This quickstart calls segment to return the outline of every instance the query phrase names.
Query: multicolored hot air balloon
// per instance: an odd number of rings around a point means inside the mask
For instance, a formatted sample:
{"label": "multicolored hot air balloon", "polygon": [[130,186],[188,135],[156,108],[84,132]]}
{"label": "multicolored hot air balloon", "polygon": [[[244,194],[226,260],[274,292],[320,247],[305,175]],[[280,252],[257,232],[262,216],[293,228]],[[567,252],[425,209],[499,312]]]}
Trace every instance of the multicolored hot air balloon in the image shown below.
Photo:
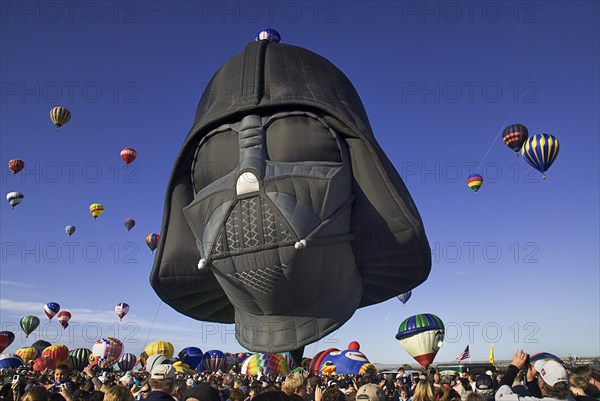
{"label": "multicolored hot air balloon", "polygon": [[123,352],[123,343],[118,339],[110,337],[98,339],[92,348],[92,355],[96,357],[97,361],[98,367],[102,369],[107,369],[115,365]]}
{"label": "multicolored hot air balloon", "polygon": [[75,370],[82,371],[87,367],[89,363],[89,359],[92,354],[92,351],[86,348],[78,348],[70,351],[69,361]]}
{"label": "multicolored hot air balloon", "polygon": [[39,318],[36,316],[30,315],[28,315],[21,318],[20,322],[20,326],[25,333],[27,338],[29,334],[30,334],[39,326],[40,322]]}
{"label": "multicolored hot air balloon", "polygon": [[202,359],[202,362],[204,370],[205,371],[213,373],[223,369],[225,362],[225,355],[222,351],[218,350],[210,350],[205,352]]}
{"label": "multicolored hot air balloon", "polygon": [[128,218],[124,220],[124,224],[126,228],[128,231],[129,232],[135,225],[136,224],[134,219],[130,218]]}
{"label": "multicolored hot air balloon", "polygon": [[542,173],[544,179],[548,178],[544,173],[550,168],[558,155],[560,149],[560,145],[558,139],[552,135],[548,134],[537,134],[527,140],[521,149],[521,153],[526,161],[535,169]]}
{"label": "multicolored hot air balloon", "polygon": [[3,354],[1,355],[0,356],[0,369],[15,369],[23,365],[24,363],[22,359],[16,355],[14,354]]}
{"label": "multicolored hot air balloon", "polygon": [[70,353],[68,347],[65,345],[60,344],[56,344],[46,348],[42,352],[41,357],[48,359],[53,360],[57,366],[61,364],[66,363],[69,359]]}
{"label": "multicolored hot air balloon", "polygon": [[9,331],[1,331],[0,334],[0,353],[1,353],[13,342],[15,338],[15,334],[13,332]]}
{"label": "multicolored hot air balloon", "polygon": [[50,118],[56,127],[57,130],[62,126],[66,124],[71,119],[71,114],[69,110],[63,107],[58,106],[51,109],[50,114]]}
{"label": "multicolored hot air balloon", "polygon": [[421,364],[422,368],[426,370],[433,361],[443,342],[445,331],[444,325],[440,318],[432,314],[427,313],[412,316],[406,319],[400,324],[398,332],[395,337],[399,340],[402,346],[408,354]]}
{"label": "multicolored hot air balloon", "polygon": [[48,302],[43,308],[46,315],[49,319],[50,321],[60,310],[60,306],[58,303],[54,302]]}
{"label": "multicolored hot air balloon", "polygon": [[507,146],[513,150],[518,158],[518,156],[522,146],[528,138],[528,130],[524,125],[520,124],[513,124],[506,127],[503,132],[503,140]]}
{"label": "multicolored hot air balloon", "polygon": [[57,318],[63,329],[66,329],[67,328],[69,324],[68,323],[71,318],[71,313],[67,311],[62,311],[58,313]]}
{"label": "multicolored hot air balloon", "polygon": [[404,305],[410,299],[412,295],[412,291],[410,290],[406,292],[397,296],[397,297]]}
{"label": "multicolored hot air balloon", "polygon": [[31,347],[24,347],[26,348],[21,348],[14,353],[21,358],[25,363],[28,363],[36,358],[38,354],[38,352],[35,348]]}
{"label": "multicolored hot air balloon", "polygon": [[14,210],[14,207],[21,203],[24,199],[24,195],[21,192],[15,191],[11,192],[9,192],[6,196],[7,200]]}
{"label": "multicolored hot air balloon", "polygon": [[117,365],[122,372],[131,371],[135,365],[137,361],[137,357],[134,354],[130,353],[125,353],[117,360]]}
{"label": "multicolored hot air balloon", "polygon": [[135,160],[137,156],[137,153],[135,149],[131,148],[125,148],[120,152],[120,156],[123,161],[124,161],[126,166],[127,166]]}
{"label": "multicolored hot air balloon", "polygon": [[179,352],[178,355],[179,360],[188,365],[190,368],[195,370],[202,360],[203,356],[203,353],[201,349],[196,347],[186,347]]}
{"label": "multicolored hot air balloon", "polygon": [[171,358],[174,353],[174,349],[173,345],[169,342],[164,340],[159,340],[153,342],[149,344],[144,348],[144,352],[149,356],[157,354],[163,355],[167,358]]}
{"label": "multicolored hot air balloon", "polygon": [[256,353],[245,360],[241,368],[241,374],[254,375],[258,374],[260,372],[269,375],[269,374],[284,375],[288,374],[290,370],[285,360],[281,354],[273,353]]}
{"label": "multicolored hot air balloon", "polygon": [[17,159],[12,159],[8,162],[8,166],[11,171],[12,171],[13,175],[15,175],[23,169],[25,164],[24,164],[23,160]]}
{"label": "multicolored hot air balloon", "polygon": [[308,366],[309,371],[318,375],[343,374],[362,375],[377,371],[375,366],[371,364],[367,358],[360,350],[360,346],[358,342],[354,341],[348,345],[348,349],[343,351],[333,348],[317,353]]}
{"label": "multicolored hot air balloon", "polygon": [[477,193],[483,183],[483,177],[479,174],[473,174],[468,177],[467,181],[467,185],[476,193]]}
{"label": "multicolored hot air balloon", "polygon": [[99,216],[104,212],[104,209],[103,205],[98,203],[93,203],[95,204],[91,204],[89,208],[90,212],[94,218],[95,219]]}
{"label": "multicolored hot air balloon", "polygon": [[75,232],[76,228],[76,227],[72,225],[68,225],[65,227],[65,231],[66,233],[69,237]]}
{"label": "multicolored hot air balloon", "polygon": [[271,41],[269,42],[279,43],[281,39],[279,32],[274,29],[270,28],[266,28],[256,33],[255,40],[255,41],[266,40]]}
{"label": "multicolored hot air balloon", "polygon": [[121,320],[129,312],[130,308],[128,304],[126,303],[118,303],[115,307],[115,312],[120,319]]}
{"label": "multicolored hot air balloon", "polygon": [[146,243],[152,253],[157,248],[159,241],[160,237],[159,234],[153,233],[149,234],[146,238]]}

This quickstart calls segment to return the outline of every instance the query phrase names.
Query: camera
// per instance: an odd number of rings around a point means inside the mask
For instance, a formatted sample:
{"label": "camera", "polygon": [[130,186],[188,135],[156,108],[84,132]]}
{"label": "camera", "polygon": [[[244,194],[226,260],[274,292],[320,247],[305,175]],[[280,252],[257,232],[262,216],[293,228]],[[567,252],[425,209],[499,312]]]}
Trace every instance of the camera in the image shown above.
{"label": "camera", "polygon": [[19,382],[20,378],[20,376],[18,375],[14,375],[12,379],[12,383],[14,384]]}
{"label": "camera", "polygon": [[524,370],[528,370],[530,366],[530,354],[527,354],[526,360],[524,365],[523,368]]}

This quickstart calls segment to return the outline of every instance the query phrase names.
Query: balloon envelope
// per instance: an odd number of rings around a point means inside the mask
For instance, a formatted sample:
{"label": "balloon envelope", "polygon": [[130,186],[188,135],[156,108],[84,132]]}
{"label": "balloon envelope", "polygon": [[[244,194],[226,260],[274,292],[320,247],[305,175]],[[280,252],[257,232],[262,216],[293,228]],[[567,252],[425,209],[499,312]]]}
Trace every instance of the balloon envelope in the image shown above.
{"label": "balloon envelope", "polygon": [[483,183],[483,177],[479,174],[473,174],[468,177],[467,182],[468,187],[477,193]]}
{"label": "balloon envelope", "polygon": [[1,355],[0,356],[0,369],[17,368],[23,365],[24,363],[22,359],[18,356],[14,354],[3,354]]}
{"label": "balloon envelope", "polygon": [[24,200],[24,196],[21,192],[15,191],[11,192],[9,192],[6,196],[7,200],[12,207],[13,208],[19,204]]}
{"label": "balloon envelope", "polygon": [[149,234],[146,238],[146,243],[149,248],[152,252],[157,248],[160,236],[158,235],[160,234],[153,233],[151,234]]}
{"label": "balloon envelope", "polygon": [[407,353],[420,363],[423,369],[427,369],[433,361],[443,342],[445,330],[444,325],[440,318],[432,314],[427,313],[412,316],[404,320],[400,325],[396,336]]}
{"label": "balloon envelope", "polygon": [[134,354],[130,353],[125,353],[117,360],[117,365],[121,371],[128,371],[132,370],[135,365],[137,361],[137,357]]}
{"label": "balloon envelope", "polygon": [[95,219],[99,216],[104,212],[104,209],[103,205],[98,203],[93,203],[95,204],[91,204],[89,208],[90,212],[94,218]]}
{"label": "balloon envelope", "polygon": [[92,348],[92,354],[97,357],[97,362],[98,366],[102,369],[108,369],[118,361],[123,352],[123,345],[121,341],[115,338],[109,337],[98,339]]}
{"label": "balloon envelope", "polygon": [[0,353],[2,352],[14,341],[15,337],[14,333],[10,331],[1,331],[0,334]]}
{"label": "balloon envelope", "polygon": [[132,148],[124,148],[120,153],[121,158],[125,163],[127,165],[131,163],[135,160],[137,156],[137,152]]}
{"label": "balloon envelope", "polygon": [[27,315],[29,316],[24,316],[20,321],[20,325],[22,329],[25,333],[27,338],[31,332],[32,332],[39,326],[40,322],[39,318],[37,316]]}
{"label": "balloon envelope", "polygon": [[37,340],[30,346],[34,348],[38,351],[37,357],[38,356],[39,357],[44,349],[52,345],[52,344],[44,340]]}
{"label": "balloon envelope", "polygon": [[89,359],[92,354],[92,350],[85,348],[78,348],[70,351],[69,361],[70,361],[74,369],[81,371],[89,364]]}
{"label": "balloon envelope", "polygon": [[257,33],[255,37],[255,41],[263,40],[267,40],[271,42],[279,43],[281,39],[281,37],[279,33],[274,29],[270,28],[266,28],[258,32]]}
{"label": "balloon envelope", "polygon": [[24,167],[24,163],[22,160],[18,159],[11,159],[8,164],[9,169],[12,171],[13,175],[14,175],[21,171]]}
{"label": "balloon envelope", "polygon": [[50,320],[58,313],[60,309],[60,305],[58,303],[52,302],[48,302],[44,307],[44,311],[46,315]]}
{"label": "balloon envelope", "polygon": [[521,153],[526,161],[535,169],[542,173],[544,179],[546,178],[545,173],[551,166],[557,157],[560,149],[560,145],[558,139],[552,135],[548,134],[537,134],[527,140],[521,149]]}
{"label": "balloon envelope", "polygon": [[503,132],[503,140],[507,146],[513,150],[516,154],[518,156],[520,150],[525,141],[528,139],[528,130],[524,125],[520,124],[513,124],[506,127]]}
{"label": "balloon envelope", "polygon": [[68,225],[65,227],[65,231],[69,237],[75,232],[76,228],[76,227],[72,225]]}
{"label": "balloon envelope", "polygon": [[130,308],[128,304],[126,303],[118,303],[115,307],[115,312],[120,319],[121,320],[129,312]]}
{"label": "balloon envelope", "polygon": [[412,291],[409,290],[409,291],[402,294],[398,295],[398,299],[404,304],[410,299],[412,295]]}
{"label": "balloon envelope", "polygon": [[144,352],[148,355],[160,354],[168,358],[172,357],[174,353],[174,349],[173,345],[169,342],[164,340],[159,340],[153,342],[149,344],[145,347]]}
{"label": "balloon envelope", "polygon": [[242,374],[255,375],[262,371],[265,374],[270,374],[285,375],[289,373],[289,368],[285,360],[281,354],[267,353],[256,353],[245,360],[242,366],[241,371]]}
{"label": "balloon envelope", "polygon": [[64,330],[67,326],[68,328],[68,322],[70,321],[71,317],[71,313],[67,311],[62,311],[58,313],[57,318],[59,322],[63,328]]}
{"label": "balloon envelope", "polygon": [[209,350],[203,355],[202,362],[204,370],[210,372],[216,372],[224,367],[225,361],[225,355],[222,351],[218,350]]}
{"label": "balloon envelope", "polygon": [[50,118],[52,122],[53,122],[57,129],[69,122],[71,117],[71,114],[69,110],[63,107],[58,106],[51,109],[50,114]]}
{"label": "balloon envelope", "polygon": [[203,354],[202,349],[195,347],[187,347],[182,349],[178,354],[179,359],[184,363],[188,365],[190,368],[195,370],[202,360]]}
{"label": "balloon envelope", "polygon": [[56,344],[58,345],[53,345],[43,350],[41,357],[44,358],[50,359],[54,361],[57,366],[68,361],[70,354],[69,350],[67,346],[60,344]]}
{"label": "balloon envelope", "polygon": [[136,224],[134,219],[130,218],[128,218],[124,220],[124,224],[128,231],[130,231],[135,225]]}
{"label": "balloon envelope", "polygon": [[35,360],[38,354],[38,352],[35,348],[31,347],[24,347],[26,348],[21,348],[14,353],[21,358],[25,363],[29,363],[29,361]]}

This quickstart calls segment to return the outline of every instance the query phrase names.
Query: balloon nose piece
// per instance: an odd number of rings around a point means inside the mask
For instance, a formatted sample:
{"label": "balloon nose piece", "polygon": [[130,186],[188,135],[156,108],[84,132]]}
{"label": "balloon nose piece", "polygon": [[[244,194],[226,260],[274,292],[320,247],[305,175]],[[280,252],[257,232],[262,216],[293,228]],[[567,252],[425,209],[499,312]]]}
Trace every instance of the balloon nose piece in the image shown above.
{"label": "balloon nose piece", "polygon": [[208,264],[207,260],[204,258],[202,258],[198,263],[198,269],[201,270],[205,269]]}
{"label": "balloon nose piece", "polygon": [[252,193],[259,191],[259,181],[255,174],[251,172],[247,171],[240,175],[237,181],[236,186],[236,194],[239,196]]}

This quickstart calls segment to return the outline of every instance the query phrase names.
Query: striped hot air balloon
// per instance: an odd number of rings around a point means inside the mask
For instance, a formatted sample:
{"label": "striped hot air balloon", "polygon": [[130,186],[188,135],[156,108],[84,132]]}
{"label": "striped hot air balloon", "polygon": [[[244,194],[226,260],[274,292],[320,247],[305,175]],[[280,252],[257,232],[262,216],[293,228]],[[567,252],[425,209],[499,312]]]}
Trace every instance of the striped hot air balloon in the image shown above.
{"label": "striped hot air balloon", "polygon": [[204,370],[213,373],[223,369],[225,362],[225,355],[222,351],[218,350],[210,350],[205,352],[202,359],[202,362]]}
{"label": "striped hot air balloon", "polygon": [[92,350],[85,348],[78,348],[70,351],[69,361],[75,370],[82,371],[87,367],[89,363],[89,359],[92,354]]}
{"label": "striped hot air balloon", "polygon": [[21,192],[15,191],[11,192],[9,192],[6,196],[7,200],[14,210],[14,207],[21,203],[24,199],[24,195]]}
{"label": "striped hot air balloon", "polygon": [[146,238],[146,243],[152,253],[157,248],[159,241],[160,237],[159,234],[153,233],[149,234]]}
{"label": "striped hot air balloon", "polygon": [[50,110],[50,118],[56,127],[57,130],[62,126],[69,122],[71,118],[71,114],[69,110],[61,106],[57,106]]}
{"label": "striped hot air balloon", "polygon": [[39,326],[40,322],[39,318],[36,316],[30,315],[28,315],[23,317],[20,321],[20,325],[22,329],[25,333],[27,338],[29,334],[30,334]]}
{"label": "striped hot air balloon", "polygon": [[526,161],[535,169],[542,173],[544,179],[548,178],[544,173],[549,169],[557,157],[560,149],[560,145],[558,140],[555,136],[548,134],[537,134],[527,140],[521,149],[521,153]]}
{"label": "striped hot air balloon", "polygon": [[92,203],[89,208],[90,212],[94,218],[95,219],[101,215],[104,211],[104,208],[102,204],[96,203]]}
{"label": "striped hot air balloon", "polygon": [[467,184],[476,194],[478,191],[481,187],[483,183],[483,177],[479,174],[473,174],[468,177],[467,182]]}
{"label": "striped hot air balloon", "polygon": [[241,368],[241,374],[255,375],[261,372],[268,375],[270,374],[283,375],[288,374],[290,370],[284,358],[281,354],[273,353],[256,353],[245,360]]}
{"label": "striped hot air balloon", "polygon": [[520,124],[513,124],[506,127],[503,132],[503,140],[507,146],[515,152],[517,157],[522,146],[528,138],[528,130],[524,125]]}
{"label": "striped hot air balloon", "polygon": [[122,372],[131,371],[135,365],[137,361],[137,357],[134,354],[130,353],[125,353],[117,360],[117,365]]}
{"label": "striped hot air balloon", "polygon": [[423,369],[427,369],[434,359],[437,353],[442,346],[445,332],[444,325],[440,318],[432,314],[426,313],[412,316],[404,320],[400,325],[396,336],[407,353],[420,363]]}
{"label": "striped hot air balloon", "polygon": [[49,319],[50,321],[60,310],[60,306],[58,303],[54,302],[47,302],[49,303],[45,304],[43,308],[46,315]]}
{"label": "striped hot air balloon", "polygon": [[397,296],[397,297],[404,305],[410,299],[412,295],[412,291],[410,290],[406,292]]}

